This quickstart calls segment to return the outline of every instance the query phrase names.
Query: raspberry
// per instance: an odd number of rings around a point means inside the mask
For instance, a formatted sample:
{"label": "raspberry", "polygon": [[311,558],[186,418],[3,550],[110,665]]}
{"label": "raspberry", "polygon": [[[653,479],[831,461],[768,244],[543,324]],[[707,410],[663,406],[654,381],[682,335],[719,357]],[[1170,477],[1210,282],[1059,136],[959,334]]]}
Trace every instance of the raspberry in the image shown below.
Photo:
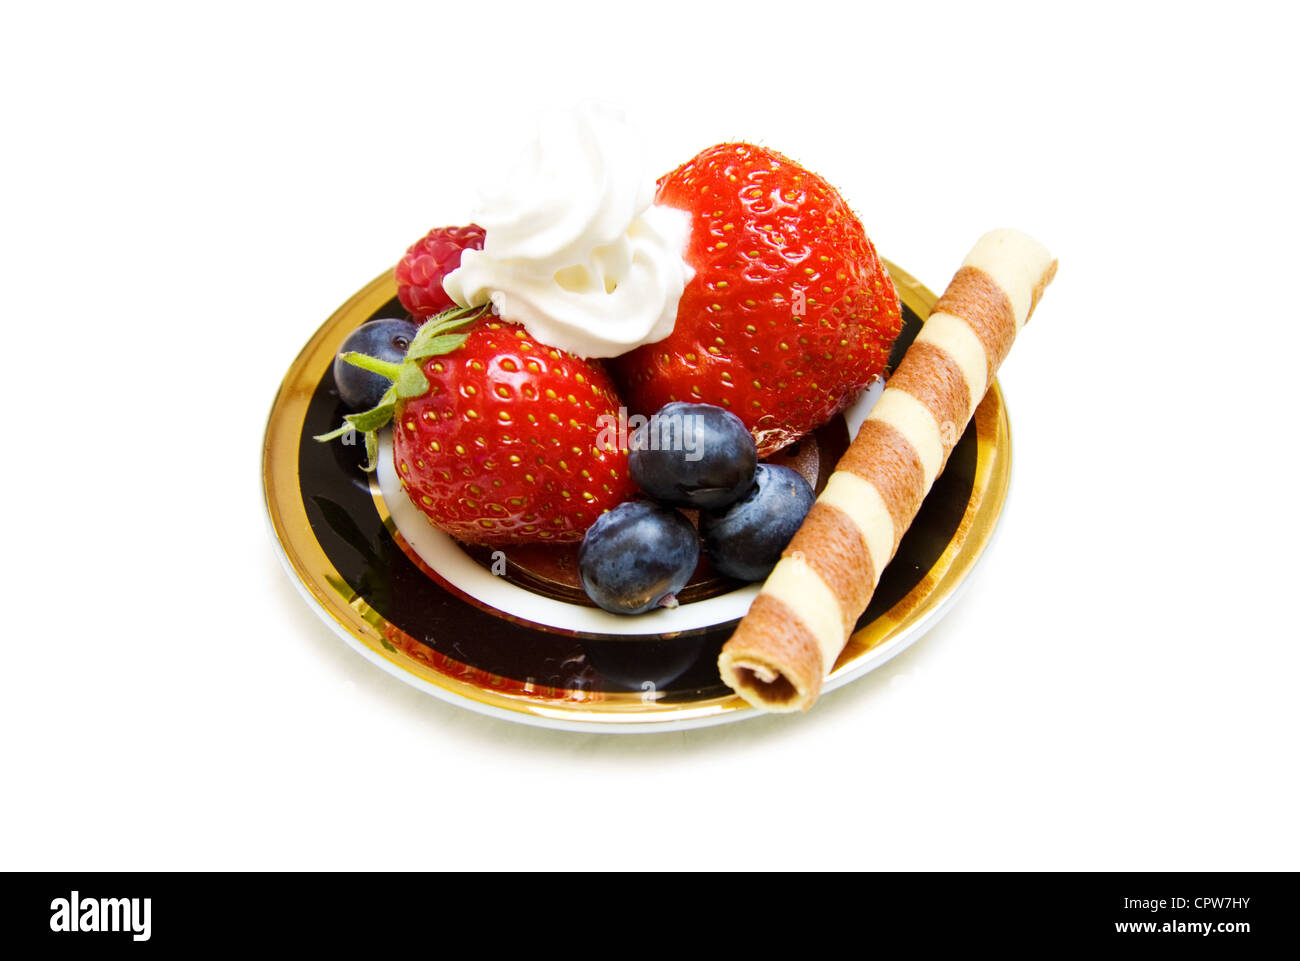
{"label": "raspberry", "polygon": [[435,228],[410,247],[395,269],[399,300],[418,321],[455,306],[442,287],[443,278],[459,266],[463,249],[482,249],[485,236],[484,229],[472,224],[464,227],[447,227]]}

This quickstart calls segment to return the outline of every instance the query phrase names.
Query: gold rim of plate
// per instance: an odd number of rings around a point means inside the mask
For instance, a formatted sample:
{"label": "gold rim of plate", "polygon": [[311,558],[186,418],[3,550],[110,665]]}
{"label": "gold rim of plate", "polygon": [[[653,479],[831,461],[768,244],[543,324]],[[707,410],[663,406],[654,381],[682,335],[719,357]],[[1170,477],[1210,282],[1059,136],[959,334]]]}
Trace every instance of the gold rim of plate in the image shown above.
{"label": "gold rim of plate", "polygon": [[[735,695],[668,704],[645,702],[639,692],[606,692],[599,701],[542,700],[492,689],[491,677],[467,666],[461,677],[448,674],[388,643],[384,635],[387,621],[347,585],[314,536],[302,498],[298,475],[299,445],[308,404],[346,335],[397,294],[391,269],[378,276],[342,305],[314,334],[291,365],[274,400],[264,435],[262,473],[269,519],[284,561],[331,627],[363,655],[400,678],[440,698],[498,717],[544,726],[584,730],[665,730],[719,723],[760,714]],[[853,635],[823,687],[827,692],[879,666],[916,640],[953,599],[989,543],[1004,505],[1010,479],[1011,445],[1009,422],[1000,388],[996,379],[973,417],[978,455],[971,495],[954,537],[916,586],[895,605]],[[924,320],[938,298],[910,274],[885,260],[902,302]]]}

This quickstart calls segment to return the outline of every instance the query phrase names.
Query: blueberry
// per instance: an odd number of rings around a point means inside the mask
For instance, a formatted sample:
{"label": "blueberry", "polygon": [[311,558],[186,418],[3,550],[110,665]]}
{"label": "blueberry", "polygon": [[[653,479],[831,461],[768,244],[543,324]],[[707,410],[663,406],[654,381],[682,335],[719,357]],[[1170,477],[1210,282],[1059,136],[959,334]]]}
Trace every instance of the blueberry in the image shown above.
{"label": "blueberry", "polygon": [[642,500],[626,502],[600,516],[586,533],[579,552],[579,575],[586,594],[601,608],[616,614],[640,614],[659,606],[676,606],[675,594],[686,585],[697,565],[699,554],[698,536],[691,523],[678,511]]}
{"label": "blueberry", "polygon": [[725,506],[741,496],[752,484],[757,457],[754,440],[741,420],[730,412],[712,405],[673,402],[666,405],[629,437],[629,466],[632,478],[642,491],[663,503],[690,508],[709,509]]}
{"label": "blueberry", "polygon": [[714,566],[723,574],[743,581],[755,581],[765,578],[771,571],[814,503],[815,495],[803,476],[789,468],[760,463],[757,468],[753,486],[747,494],[725,509],[700,513],[700,531]]}
{"label": "blueberry", "polygon": [[[407,349],[419,328],[416,324],[406,319],[386,318],[367,322],[352,332],[341,345],[339,353],[354,351],[389,362],[400,363],[405,359]],[[342,403],[352,411],[364,411],[375,407],[392,383],[383,377],[345,362],[336,356],[333,366],[334,377]]]}

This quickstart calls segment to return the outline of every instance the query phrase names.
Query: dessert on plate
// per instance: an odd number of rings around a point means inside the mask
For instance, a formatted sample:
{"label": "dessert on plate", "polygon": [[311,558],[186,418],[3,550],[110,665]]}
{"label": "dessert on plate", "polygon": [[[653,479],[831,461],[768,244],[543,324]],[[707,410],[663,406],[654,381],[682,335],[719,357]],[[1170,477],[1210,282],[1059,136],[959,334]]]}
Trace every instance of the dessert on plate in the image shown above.
{"label": "dessert on plate", "polygon": [[340,428],[317,439],[362,434],[373,470],[381,448],[377,432],[391,428],[391,457],[403,494],[431,525],[465,545],[574,552],[581,585],[593,605],[628,618],[671,607],[702,564],[737,583],[764,584],[718,663],[723,680],[756,708],[783,711],[810,707],[908,525],[1056,266],[1038,244],[1014,231],[995,232],[979,242],[819,494],[780,454],[834,418],[883,377],[902,322],[899,294],[859,219],[828,181],[771,148],[747,143],[718,143],[656,179],[646,166],[644,145],[616,107],[589,101],[572,111],[547,116],[509,179],[486,190],[470,224],[435,228],[411,246],[395,270],[398,295],[410,318],[371,321],[350,335],[333,368],[340,398],[350,410]]}

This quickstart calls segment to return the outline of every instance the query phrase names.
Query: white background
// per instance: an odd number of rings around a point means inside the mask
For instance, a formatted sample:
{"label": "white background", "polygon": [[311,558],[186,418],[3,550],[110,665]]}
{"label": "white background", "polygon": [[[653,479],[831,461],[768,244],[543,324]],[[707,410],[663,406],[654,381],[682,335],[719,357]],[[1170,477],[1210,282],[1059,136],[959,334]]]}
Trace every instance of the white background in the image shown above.
{"label": "white background", "polygon": [[[5,343],[4,648],[0,682],[0,867],[45,869],[550,867],[1300,869],[1297,774],[1296,363],[1296,16],[1289,4],[1078,4],[1070,15],[1047,5],[798,3],[486,4],[212,5],[7,5],[0,19],[0,275]],[[414,691],[349,651],[299,598],[273,553],[258,482],[261,433],[279,379],[315,327],[432,225],[465,220],[479,170],[499,162],[537,111],[590,96],[620,102],[651,138],[662,170],[723,139],[755,139],[800,159],[841,188],[883,253],[938,291],[982,232],[1004,224],[1031,232],[1060,256],[1060,273],[1001,373],[1015,440],[1015,480],[997,540],[950,618],[902,657],[800,715],[643,739],[537,731],[471,714]]]}

